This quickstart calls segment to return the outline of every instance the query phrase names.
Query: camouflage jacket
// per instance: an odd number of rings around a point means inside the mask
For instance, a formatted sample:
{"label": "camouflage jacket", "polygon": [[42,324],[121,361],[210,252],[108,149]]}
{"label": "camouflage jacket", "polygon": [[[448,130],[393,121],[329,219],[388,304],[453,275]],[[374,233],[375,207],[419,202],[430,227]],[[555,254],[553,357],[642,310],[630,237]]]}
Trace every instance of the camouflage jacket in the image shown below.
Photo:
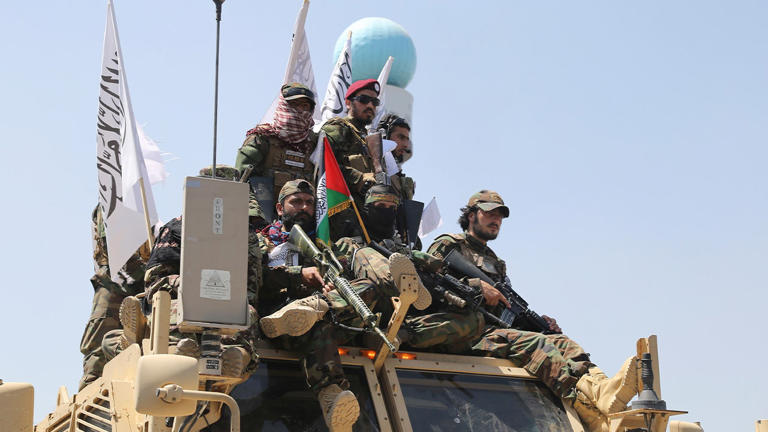
{"label": "camouflage jacket", "polygon": [[[306,167],[311,172],[313,167],[307,167],[295,164],[287,164],[287,167],[276,166],[275,160],[268,158],[270,151],[274,151],[276,146],[281,153],[292,147],[276,136],[270,135],[252,134],[247,136],[237,154],[235,167],[241,171],[246,165],[254,165],[253,175],[263,176],[271,174],[270,169],[282,169],[302,172]],[[317,134],[310,131],[307,141],[299,144],[295,147],[303,147],[309,149],[306,156],[310,155],[316,145],[317,139]],[[294,152],[288,155],[288,160],[300,161],[304,155],[295,155]],[[297,159],[289,157],[294,155]]]}
{"label": "camouflage jacket", "polygon": [[366,179],[373,179],[373,162],[369,154],[365,141],[366,132],[365,126],[349,117],[338,117],[328,120],[320,129],[325,132],[336,159],[344,176],[346,182],[355,199],[358,206],[362,206],[365,192],[363,187]]}
{"label": "camouflage jacket", "polygon": [[146,263],[149,257],[149,247],[147,242],[141,245],[137,251],[132,255],[118,273],[119,283],[111,280],[105,226],[103,220],[101,206],[97,205],[92,214],[92,230],[93,246],[94,274],[91,278],[91,282],[95,290],[101,287],[107,288],[110,292],[124,296],[135,295],[144,290],[144,274]]}
{"label": "camouflage jacket", "polygon": [[306,142],[302,143],[298,147],[306,147],[307,151],[292,150],[290,146],[275,136],[252,134],[247,137],[237,154],[235,167],[241,171],[250,164],[254,167],[252,176],[266,176],[274,178],[275,194],[275,200],[280,189],[284,183],[291,180],[302,178],[312,182],[314,173],[314,167],[309,158],[317,143],[317,135],[311,132]]}
{"label": "camouflage jacket", "polygon": [[395,189],[402,200],[412,200],[415,193],[415,182],[412,178],[407,176],[401,171],[391,177],[391,182],[394,189]]}
{"label": "camouflage jacket", "polygon": [[303,265],[287,265],[269,266],[269,254],[278,246],[266,236],[259,232],[259,253],[261,257],[263,281],[259,295],[258,311],[260,316],[268,315],[290,300],[302,298],[312,294],[315,289],[303,285],[301,272]]}
{"label": "camouflage jacket", "polygon": [[[428,249],[427,253],[442,259],[452,250],[458,248],[464,257],[466,258],[495,281],[500,282],[505,280],[506,274],[506,265],[504,261],[497,257],[495,253],[486,245],[466,232],[459,234],[444,234],[437,237]],[[464,278],[469,285],[475,287],[480,287],[480,279],[474,278]],[[453,275],[460,278],[464,275]]]}

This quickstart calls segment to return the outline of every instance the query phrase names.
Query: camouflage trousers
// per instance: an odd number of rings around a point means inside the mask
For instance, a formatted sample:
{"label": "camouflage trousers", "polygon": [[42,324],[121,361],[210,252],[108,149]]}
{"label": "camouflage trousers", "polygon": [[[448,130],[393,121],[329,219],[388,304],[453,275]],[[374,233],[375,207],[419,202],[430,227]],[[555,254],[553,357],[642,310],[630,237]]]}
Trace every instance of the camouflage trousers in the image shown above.
{"label": "camouflage trousers", "polygon": [[305,376],[308,387],[316,395],[324,388],[332,384],[338,384],[344,391],[350,387],[344,373],[338,349],[339,345],[344,343],[354,336],[337,328],[329,321],[323,320],[315,324],[309,332],[297,337],[282,336],[272,341],[281,348],[299,352],[302,357],[300,363]]}
{"label": "camouflage trousers", "polygon": [[[338,346],[347,342],[356,336],[357,332],[346,330],[336,324],[359,328],[363,323],[352,306],[335,290],[323,296],[330,306],[329,312],[325,315],[324,319],[315,324],[309,332],[299,337],[282,336],[274,340],[279,345],[285,349],[299,351],[302,355],[302,368],[305,374],[309,388],[316,394],[323,388],[331,384],[338,384],[343,390],[349,386],[344,374],[338,350]],[[367,279],[357,279],[350,282],[352,288],[375,314],[388,306],[391,310],[390,298],[394,295],[394,285],[390,285],[385,289],[380,289],[378,285]]]}
{"label": "camouflage trousers", "polygon": [[545,334],[514,329],[500,329],[493,327],[486,327],[484,319],[479,312],[440,312],[414,317],[407,317],[405,328],[408,333],[406,344],[413,348],[421,349],[428,348],[432,351],[457,354],[467,354],[509,359],[514,364],[541,379],[543,383],[559,396],[565,398],[574,397],[573,389],[579,378],[593,365],[589,360],[589,356],[578,344],[562,334],[545,335]]}
{"label": "camouflage trousers", "polygon": [[517,366],[538,377],[549,388],[561,398],[575,398],[574,388],[579,378],[587,372],[590,367],[595,366],[589,360],[589,356],[584,351],[581,346],[563,334],[545,334],[514,329],[494,329],[485,333],[480,340],[476,342],[472,348],[472,355],[487,356],[507,359]]}
{"label": "camouflage trousers", "polygon": [[[394,282],[391,273],[388,259],[370,247],[362,247],[355,252],[351,264],[351,270],[362,291],[358,292],[371,310],[376,310],[386,315],[392,312],[391,297],[399,296],[399,291]],[[331,298],[333,308],[345,308],[350,311],[342,297],[338,294]],[[363,278],[366,282],[360,282]]]}
{"label": "camouflage trousers", "polygon": [[99,287],[95,289],[91,314],[81,339],[80,350],[84,356],[83,365],[83,375],[79,384],[79,390],[101,376],[104,365],[107,360],[102,349],[102,338],[110,331],[121,328],[119,317],[119,309],[124,296],[114,293],[103,287]]}

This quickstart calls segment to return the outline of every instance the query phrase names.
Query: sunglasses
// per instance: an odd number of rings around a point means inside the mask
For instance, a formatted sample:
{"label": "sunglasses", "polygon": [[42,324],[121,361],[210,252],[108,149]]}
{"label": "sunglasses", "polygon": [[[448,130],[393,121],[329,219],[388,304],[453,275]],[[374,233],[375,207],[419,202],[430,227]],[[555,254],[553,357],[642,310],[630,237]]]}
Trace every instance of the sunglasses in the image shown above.
{"label": "sunglasses", "polygon": [[377,98],[366,95],[359,95],[354,97],[351,99],[367,106],[368,103],[372,103],[374,107],[375,107],[379,106],[380,102],[381,101]]}

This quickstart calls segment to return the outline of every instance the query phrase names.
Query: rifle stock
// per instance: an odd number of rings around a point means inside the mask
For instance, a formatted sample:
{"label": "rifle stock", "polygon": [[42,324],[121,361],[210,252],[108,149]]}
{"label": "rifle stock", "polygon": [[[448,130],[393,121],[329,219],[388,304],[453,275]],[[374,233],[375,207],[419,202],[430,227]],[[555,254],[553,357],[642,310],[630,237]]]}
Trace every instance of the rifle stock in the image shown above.
{"label": "rifle stock", "polygon": [[366,328],[380,336],[391,351],[396,353],[396,348],[387,338],[378,326],[378,317],[372,313],[365,303],[354,290],[346,279],[341,276],[343,269],[339,262],[333,254],[327,247],[322,251],[316,246],[299,225],[294,225],[291,230],[289,236],[289,242],[296,246],[304,257],[310,260],[324,272],[324,278],[332,283],[336,289],[353,308],[361,318]]}

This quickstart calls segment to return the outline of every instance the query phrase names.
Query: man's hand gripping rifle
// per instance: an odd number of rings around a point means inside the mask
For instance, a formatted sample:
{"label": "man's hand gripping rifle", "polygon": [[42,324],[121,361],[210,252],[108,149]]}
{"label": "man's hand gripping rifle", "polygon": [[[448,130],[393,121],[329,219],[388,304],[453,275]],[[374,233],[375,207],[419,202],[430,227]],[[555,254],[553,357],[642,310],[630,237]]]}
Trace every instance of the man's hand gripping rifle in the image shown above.
{"label": "man's hand gripping rifle", "polygon": [[[424,286],[434,293],[438,299],[443,302],[461,309],[468,308],[483,314],[487,322],[503,328],[511,327],[499,318],[483,308],[481,304],[482,296],[477,289],[470,287],[451,275],[440,273],[439,268],[442,264],[438,258],[423,252],[411,250],[409,257],[414,264]],[[379,244],[372,242],[368,245],[387,258],[393,253]]]}
{"label": "man's hand gripping rifle", "polygon": [[501,320],[507,328],[511,327],[529,331],[533,331],[548,334],[553,333],[547,321],[534,311],[528,308],[528,303],[517,293],[512,288],[508,280],[503,283],[496,283],[487,275],[471,263],[460,253],[458,249],[453,249],[445,257],[444,262],[449,269],[458,274],[473,278],[478,278],[493,286],[501,292],[512,306],[503,310],[501,316]]}
{"label": "man's hand gripping rifle", "polygon": [[295,246],[305,258],[315,263],[321,271],[325,272],[324,279],[334,285],[336,289],[353,308],[361,318],[366,329],[375,332],[384,342],[392,352],[396,352],[396,348],[386,337],[382,330],[378,328],[378,316],[372,313],[365,303],[354,290],[346,279],[340,276],[343,270],[341,265],[331,250],[325,246],[321,252],[299,225],[294,225],[289,234],[289,242]]}

